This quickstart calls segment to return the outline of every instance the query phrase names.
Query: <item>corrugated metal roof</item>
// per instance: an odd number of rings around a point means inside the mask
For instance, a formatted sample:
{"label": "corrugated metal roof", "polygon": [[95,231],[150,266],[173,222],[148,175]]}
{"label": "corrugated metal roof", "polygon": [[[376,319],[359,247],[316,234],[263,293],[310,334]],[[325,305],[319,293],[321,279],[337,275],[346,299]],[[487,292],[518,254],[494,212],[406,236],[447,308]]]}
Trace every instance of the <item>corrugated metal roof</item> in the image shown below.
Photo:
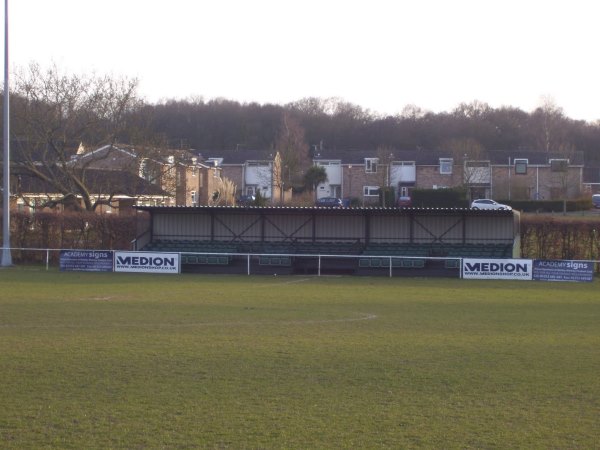
{"label": "corrugated metal roof", "polygon": [[136,206],[135,208],[140,210],[163,213],[168,212],[186,213],[205,212],[227,212],[238,213],[247,211],[254,213],[260,212],[277,213],[304,213],[308,212],[351,215],[356,214],[360,215],[377,213],[384,214],[396,214],[403,215],[416,213],[424,215],[458,213],[480,216],[487,216],[491,215],[504,216],[512,215],[514,211],[506,210],[476,210],[469,208],[421,208],[411,207],[405,208],[371,207],[361,207],[339,208],[317,207],[267,206],[210,206],[202,205],[193,207],[175,206]]}

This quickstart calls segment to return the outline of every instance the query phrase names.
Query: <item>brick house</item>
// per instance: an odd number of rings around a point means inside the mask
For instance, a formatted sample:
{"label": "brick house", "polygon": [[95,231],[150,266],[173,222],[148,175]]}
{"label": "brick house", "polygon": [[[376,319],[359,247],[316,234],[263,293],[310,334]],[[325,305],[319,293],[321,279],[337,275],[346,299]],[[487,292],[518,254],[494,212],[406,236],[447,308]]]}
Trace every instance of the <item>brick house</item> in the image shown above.
{"label": "brick house", "polygon": [[213,165],[202,162],[201,157],[189,151],[175,150],[137,150],[132,147],[120,146],[106,146],[93,151],[80,154],[78,160],[78,164],[86,164],[86,157],[95,159],[88,167],[123,171],[128,172],[131,177],[137,176],[158,187],[169,195],[160,205],[167,206],[188,206],[207,205],[217,189],[221,176],[221,170]]}
{"label": "brick house", "polygon": [[[79,170],[86,179],[86,186],[91,192],[92,199],[110,199],[110,204],[97,207],[98,212],[122,212],[132,205],[154,206],[192,206],[209,204],[221,181],[221,169],[203,162],[199,156],[183,151],[172,151],[138,150],[130,146],[106,146],[88,151],[81,145],[68,163],[72,166],[72,170]],[[29,210],[39,205],[55,205],[62,209],[58,202],[64,195],[58,192],[48,184],[17,168],[11,175],[11,191],[15,196],[14,206],[23,210]],[[65,179],[65,185],[69,185],[69,180]],[[74,203],[82,200],[73,199]]]}
{"label": "brick house", "polygon": [[433,189],[457,187],[465,187],[469,198],[528,199],[559,199],[565,197],[570,199],[579,197],[583,189],[583,156],[581,152],[574,152],[568,156],[543,152],[521,151],[498,151],[490,153],[489,158],[470,159],[466,157],[458,159],[450,152],[434,151],[394,151],[378,152],[359,150],[336,151],[322,150],[315,154],[313,162],[326,168],[328,180],[317,187],[317,198],[332,196],[356,199],[360,205],[379,204],[379,187],[386,186],[394,188],[396,197],[409,196],[412,189]]}
{"label": "brick house", "polygon": [[237,196],[246,195],[256,195],[260,190],[260,195],[272,204],[279,204],[291,198],[291,190],[282,183],[282,171],[286,169],[281,166],[281,159],[278,153],[274,151],[256,150],[237,150],[215,152],[215,156],[210,157],[205,161],[208,165],[213,164],[221,169],[223,177],[232,180],[236,186]]}

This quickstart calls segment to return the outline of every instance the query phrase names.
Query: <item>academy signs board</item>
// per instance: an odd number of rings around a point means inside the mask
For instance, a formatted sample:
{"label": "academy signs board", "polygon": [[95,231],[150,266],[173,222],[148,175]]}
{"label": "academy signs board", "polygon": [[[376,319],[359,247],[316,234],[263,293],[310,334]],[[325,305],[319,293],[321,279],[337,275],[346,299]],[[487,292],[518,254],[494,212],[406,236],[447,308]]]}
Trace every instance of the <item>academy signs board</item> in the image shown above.
{"label": "academy signs board", "polygon": [[464,258],[462,265],[462,278],[467,279],[493,279],[516,280],[532,280],[532,268],[533,264],[532,260],[526,259],[489,259],[485,258],[475,259],[468,259]]}
{"label": "academy signs board", "polygon": [[565,281],[592,282],[594,273],[594,263],[590,261],[556,260],[534,260],[533,269],[533,279],[545,281]]}
{"label": "academy signs board", "polygon": [[115,272],[129,272],[152,273],[161,273],[176,274],[180,272],[180,253],[162,253],[140,252],[123,252],[117,251],[115,253],[114,268]]}
{"label": "academy signs board", "polygon": [[113,269],[113,252],[108,250],[61,250],[59,263],[61,271],[100,271],[111,272]]}

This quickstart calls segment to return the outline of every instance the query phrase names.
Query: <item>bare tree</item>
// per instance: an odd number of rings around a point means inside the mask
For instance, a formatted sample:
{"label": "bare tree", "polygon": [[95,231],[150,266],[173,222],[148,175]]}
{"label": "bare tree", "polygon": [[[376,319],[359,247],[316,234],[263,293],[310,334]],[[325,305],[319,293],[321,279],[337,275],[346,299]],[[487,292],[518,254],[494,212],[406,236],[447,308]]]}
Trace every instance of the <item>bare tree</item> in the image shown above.
{"label": "bare tree", "polygon": [[380,187],[380,196],[381,206],[386,207],[393,206],[395,187],[391,186],[391,166],[394,158],[394,154],[392,149],[386,146],[380,146],[377,150],[377,165],[378,183]]}
{"label": "bare tree", "polygon": [[[44,206],[53,206],[57,204],[69,204],[76,209],[80,207],[79,199],[86,210],[95,210],[98,205],[111,202],[113,192],[104,192],[102,197],[96,196],[100,187],[95,185],[99,180],[97,176],[91,176],[91,169],[98,166],[98,159],[109,159],[113,157],[112,150],[118,141],[138,142],[148,134],[141,112],[143,104],[136,94],[138,81],[107,76],[91,76],[65,75],[55,66],[45,69],[33,63],[28,68],[16,72],[12,113],[13,135],[16,140],[16,145],[14,162],[16,170],[24,176],[29,176],[41,181],[48,194],[48,200]],[[102,147],[108,150],[84,158],[80,158],[88,150],[94,150]],[[105,183],[101,189],[112,189]]]}
{"label": "bare tree", "polygon": [[281,181],[285,187],[300,186],[303,184],[303,175],[310,165],[309,147],[305,140],[305,135],[304,130],[298,121],[288,113],[283,114],[280,130],[275,145],[276,150],[281,157]]}
{"label": "bare tree", "polygon": [[[470,138],[457,138],[448,140],[444,143],[444,147],[451,151],[454,162],[462,164],[462,177],[461,184],[465,191],[469,201],[472,199],[473,189],[477,190],[481,190],[481,186],[489,185],[491,181],[490,161],[486,156],[486,152],[484,148],[476,139]],[[484,196],[485,192],[481,192],[478,196]],[[475,110],[480,112],[480,109]]]}
{"label": "bare tree", "polygon": [[536,145],[539,149],[548,152],[570,153],[573,149],[573,145],[568,138],[568,120],[564,115],[563,109],[557,105],[551,97],[545,96],[542,99],[542,104],[532,114],[532,121],[535,135]]}

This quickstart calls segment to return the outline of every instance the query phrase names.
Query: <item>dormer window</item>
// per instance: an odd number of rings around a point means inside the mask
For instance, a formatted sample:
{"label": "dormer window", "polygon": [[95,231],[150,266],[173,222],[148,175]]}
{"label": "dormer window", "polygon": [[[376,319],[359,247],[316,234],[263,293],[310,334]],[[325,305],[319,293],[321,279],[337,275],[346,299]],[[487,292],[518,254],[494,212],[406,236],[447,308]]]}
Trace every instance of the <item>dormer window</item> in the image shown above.
{"label": "dormer window", "polygon": [[377,173],[378,158],[365,158],[365,172],[368,173]]}
{"label": "dormer window", "polygon": [[520,175],[526,175],[527,173],[528,163],[528,159],[521,159],[515,158],[514,161],[515,174]]}
{"label": "dormer window", "polygon": [[439,160],[440,174],[444,174],[451,175],[453,172],[453,158],[440,158]]}
{"label": "dormer window", "polygon": [[567,172],[569,163],[569,159],[550,159],[549,163],[550,161],[551,172]]}

